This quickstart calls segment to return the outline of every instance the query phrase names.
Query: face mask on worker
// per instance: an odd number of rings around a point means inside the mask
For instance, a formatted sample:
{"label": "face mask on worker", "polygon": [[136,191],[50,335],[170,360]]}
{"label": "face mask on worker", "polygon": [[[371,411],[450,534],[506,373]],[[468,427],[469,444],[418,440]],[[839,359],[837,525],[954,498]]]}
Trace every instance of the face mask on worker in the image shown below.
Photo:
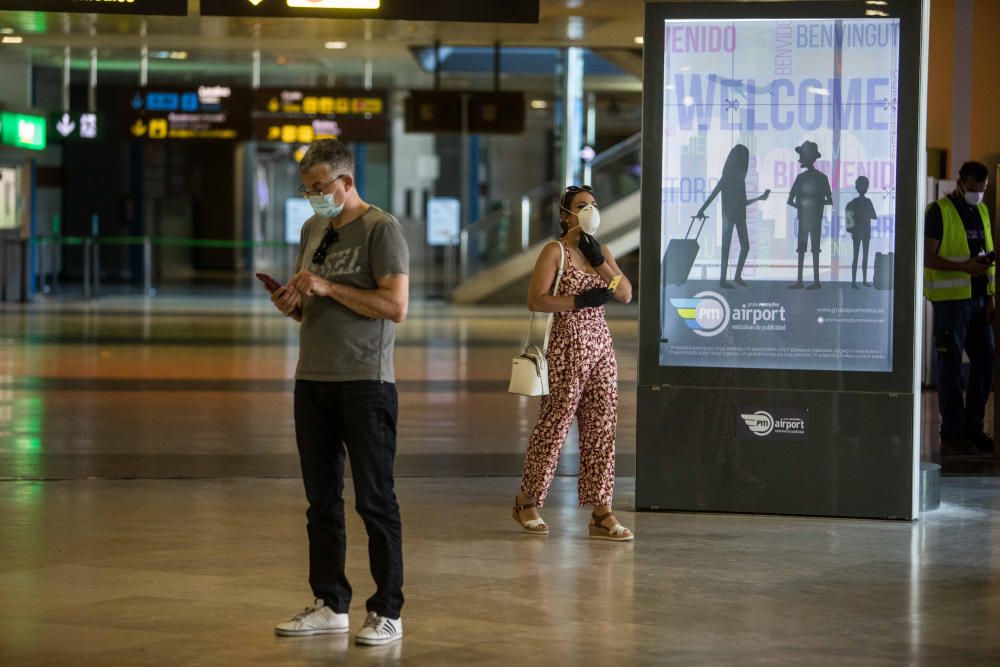
{"label": "face mask on worker", "polygon": [[966,191],[964,194],[965,201],[971,206],[978,206],[982,202],[984,194],[983,192]]}
{"label": "face mask on worker", "polygon": [[335,203],[333,193],[328,194],[309,197],[308,200],[314,211],[318,215],[322,217],[331,218],[339,216],[343,211],[346,200],[338,205]]}
{"label": "face mask on worker", "polygon": [[593,204],[589,204],[575,213],[566,209],[566,211],[576,216],[579,222],[579,226],[583,232],[591,235],[595,234],[600,225],[600,212]]}

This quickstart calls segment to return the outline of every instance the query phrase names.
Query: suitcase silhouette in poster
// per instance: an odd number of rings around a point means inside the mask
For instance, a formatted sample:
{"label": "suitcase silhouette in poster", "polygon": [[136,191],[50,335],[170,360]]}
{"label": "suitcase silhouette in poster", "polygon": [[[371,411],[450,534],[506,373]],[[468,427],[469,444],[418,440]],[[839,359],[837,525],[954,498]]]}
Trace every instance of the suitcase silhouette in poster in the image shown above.
{"label": "suitcase silhouette in poster", "polygon": [[693,216],[684,239],[670,239],[663,259],[664,275],[665,273],[664,284],[682,285],[686,283],[700,248],[698,239],[708,217],[701,218],[701,224],[695,238],[688,238],[697,216]]}
{"label": "suitcase silhouette in poster", "polygon": [[876,290],[891,290],[893,286],[894,253],[876,253],[874,268],[873,285]]}

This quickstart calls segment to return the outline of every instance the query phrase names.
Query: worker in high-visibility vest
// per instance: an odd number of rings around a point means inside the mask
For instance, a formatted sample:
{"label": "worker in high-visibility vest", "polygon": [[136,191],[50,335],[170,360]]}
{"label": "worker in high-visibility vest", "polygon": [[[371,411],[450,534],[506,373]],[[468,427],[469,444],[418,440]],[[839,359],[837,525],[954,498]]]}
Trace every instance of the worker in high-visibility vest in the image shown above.
{"label": "worker in high-visibility vest", "polygon": [[[925,218],[924,294],[933,305],[934,343],[937,351],[938,373],[938,399],[941,418],[941,450],[943,454],[972,454],[993,451],[993,439],[984,433],[985,407],[992,387],[994,368],[994,338],[991,324],[995,313],[995,291],[993,241],[988,210],[983,201],[988,179],[988,168],[980,162],[967,162],[960,168],[957,190],[927,207]],[[961,369],[963,350],[970,360],[967,390],[963,398]]]}

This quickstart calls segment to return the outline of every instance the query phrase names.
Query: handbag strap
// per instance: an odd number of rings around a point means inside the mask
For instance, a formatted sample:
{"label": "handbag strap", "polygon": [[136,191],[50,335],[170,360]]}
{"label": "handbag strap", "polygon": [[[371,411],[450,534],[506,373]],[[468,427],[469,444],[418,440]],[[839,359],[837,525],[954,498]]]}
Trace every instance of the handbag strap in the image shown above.
{"label": "handbag strap", "polygon": [[[554,297],[558,295],[559,286],[564,272],[565,260],[565,249],[561,242],[556,242],[559,247],[560,255],[560,259],[559,266],[551,293]],[[542,350],[543,355],[547,352],[550,335],[553,322],[553,314],[549,313],[548,317]],[[530,311],[529,321],[527,330],[522,348],[522,352],[527,351],[529,343],[535,311]]]}

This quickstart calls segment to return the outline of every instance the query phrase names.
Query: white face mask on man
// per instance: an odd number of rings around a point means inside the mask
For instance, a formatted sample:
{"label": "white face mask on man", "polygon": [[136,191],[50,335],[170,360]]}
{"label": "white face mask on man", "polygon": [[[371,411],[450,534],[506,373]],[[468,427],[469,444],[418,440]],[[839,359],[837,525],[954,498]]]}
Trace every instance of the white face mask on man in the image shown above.
{"label": "white face mask on man", "polygon": [[978,206],[982,201],[984,196],[983,192],[966,191],[964,194],[964,198],[967,203],[971,206]]}
{"label": "white face mask on man", "polygon": [[576,216],[579,222],[579,226],[584,233],[591,235],[595,234],[600,225],[600,213],[596,206],[592,204],[588,204],[575,213],[566,209],[566,211]]}

